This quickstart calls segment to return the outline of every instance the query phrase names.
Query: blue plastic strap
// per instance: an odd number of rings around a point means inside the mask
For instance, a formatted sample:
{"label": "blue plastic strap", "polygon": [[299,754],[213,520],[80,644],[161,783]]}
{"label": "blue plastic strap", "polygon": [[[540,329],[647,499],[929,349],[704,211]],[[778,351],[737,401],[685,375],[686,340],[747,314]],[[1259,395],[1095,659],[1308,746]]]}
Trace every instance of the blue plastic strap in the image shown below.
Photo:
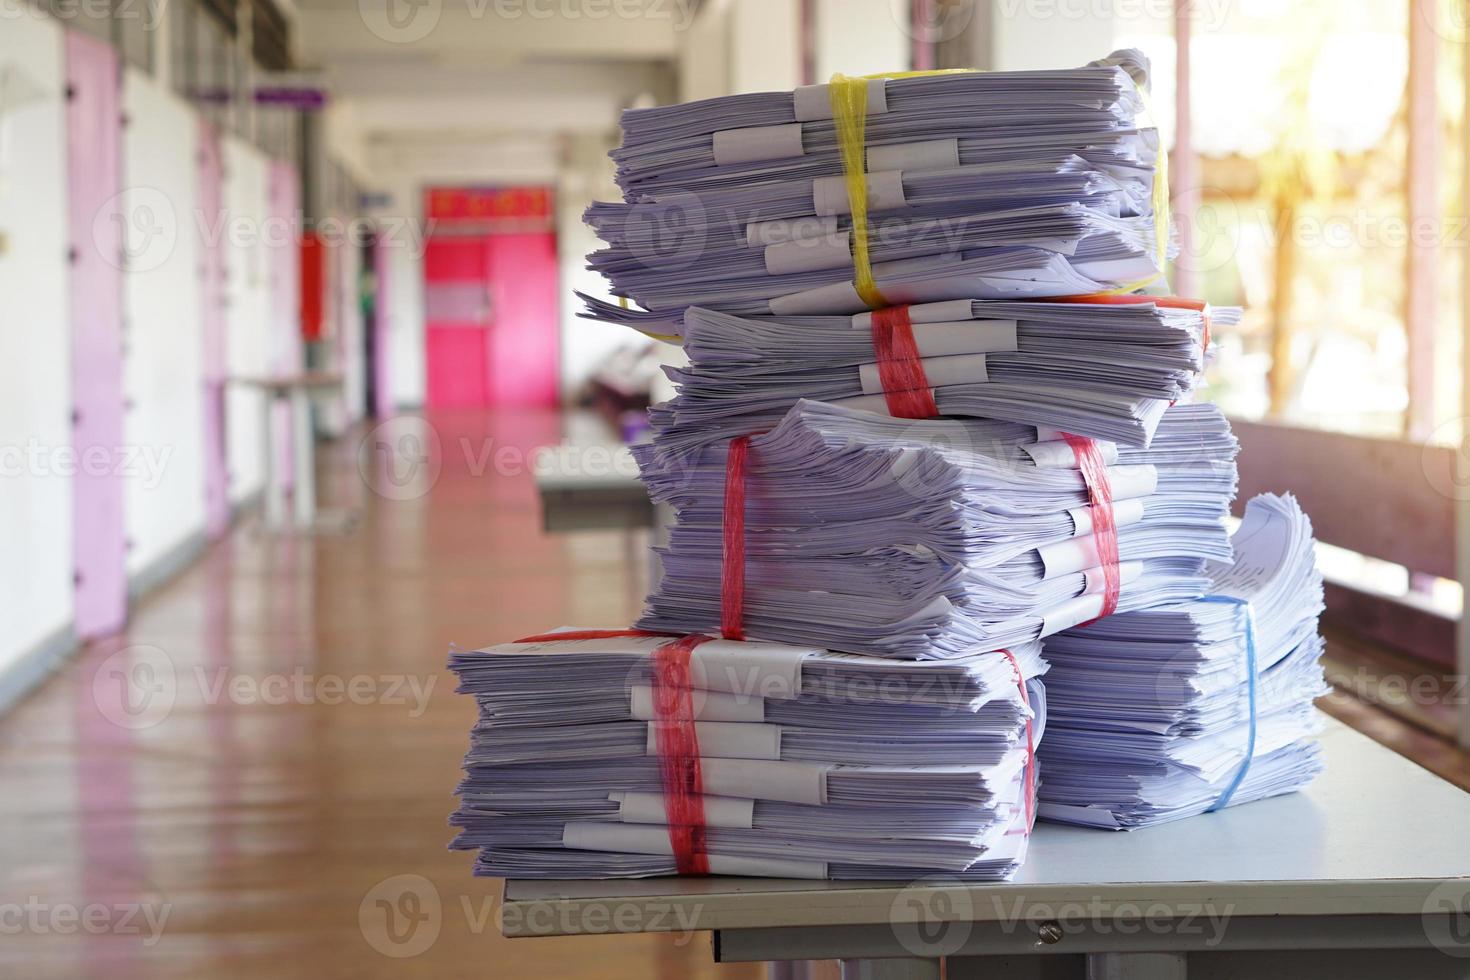
{"label": "blue plastic strap", "polygon": [[1229,595],[1205,595],[1200,601],[1235,605],[1244,611],[1246,623],[1245,637],[1248,677],[1249,730],[1244,761],[1230,783],[1215,802],[1206,812],[1212,812],[1223,808],[1228,805],[1232,797],[1244,780],[1252,762],[1257,734],[1257,691],[1258,683],[1256,633],[1254,611],[1249,601]]}

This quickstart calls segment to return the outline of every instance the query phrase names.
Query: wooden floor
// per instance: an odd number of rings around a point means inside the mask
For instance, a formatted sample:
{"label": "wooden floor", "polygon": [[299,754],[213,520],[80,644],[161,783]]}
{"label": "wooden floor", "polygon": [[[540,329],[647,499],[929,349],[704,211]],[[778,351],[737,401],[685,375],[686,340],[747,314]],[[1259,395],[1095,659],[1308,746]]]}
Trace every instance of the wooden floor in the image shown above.
{"label": "wooden floor", "polygon": [[[323,494],[362,509],[362,523],[348,536],[309,539],[265,537],[250,520],[137,609],[126,635],[93,645],[0,724],[0,977],[47,978],[523,978],[745,978],[762,974],[755,966],[713,966],[708,937],[627,936],[507,941],[495,929],[499,882],[470,877],[470,854],[447,851],[452,794],[474,712],[443,667],[449,644],[484,645],[566,624],[620,626],[629,623],[643,597],[643,538],[617,532],[543,536],[525,452],[560,438],[558,417],[544,413],[486,418],[434,418],[444,463],[436,484],[422,496],[427,473],[359,476],[351,445],[325,453]],[[404,434],[390,428],[377,437],[392,444]]]}
{"label": "wooden floor", "polygon": [[[362,521],[349,535],[282,539],[263,535],[250,519],[137,609],[126,635],[94,644],[0,724],[0,977],[55,978],[630,978],[756,977],[758,967],[712,965],[708,937],[625,936],[506,941],[495,930],[499,883],[469,876],[470,855],[446,850],[452,795],[473,712],[442,667],[449,644],[484,645],[562,625],[621,626],[630,622],[644,594],[644,537],[638,533],[542,534],[527,457],[531,448],[560,440],[562,421],[550,412],[433,418],[443,471],[404,462],[430,433],[392,426],[368,435],[368,461],[393,446],[395,471],[357,462],[357,439],[324,452],[321,489],[329,501],[358,508]],[[1466,758],[1389,716],[1338,697],[1327,708],[1408,755],[1429,754],[1432,768],[1466,781]]]}

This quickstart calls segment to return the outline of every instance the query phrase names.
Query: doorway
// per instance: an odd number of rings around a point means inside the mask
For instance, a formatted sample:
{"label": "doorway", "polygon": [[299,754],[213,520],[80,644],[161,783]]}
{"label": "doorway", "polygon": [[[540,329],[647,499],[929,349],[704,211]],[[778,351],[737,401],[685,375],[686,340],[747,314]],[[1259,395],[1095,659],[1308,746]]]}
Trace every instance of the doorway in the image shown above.
{"label": "doorway", "polygon": [[430,190],[427,210],[434,225],[425,256],[427,404],[432,408],[552,407],[559,403],[560,322],[556,238],[551,224],[550,191],[544,188],[462,188]]}

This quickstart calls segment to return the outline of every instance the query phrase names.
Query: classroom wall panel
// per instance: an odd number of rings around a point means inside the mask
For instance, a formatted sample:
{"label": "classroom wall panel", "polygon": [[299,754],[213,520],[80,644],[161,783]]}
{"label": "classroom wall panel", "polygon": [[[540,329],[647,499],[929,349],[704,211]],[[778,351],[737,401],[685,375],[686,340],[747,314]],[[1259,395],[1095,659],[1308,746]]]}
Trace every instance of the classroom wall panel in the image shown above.
{"label": "classroom wall panel", "polygon": [[73,624],[78,635],[85,638],[109,634],[124,625],[127,612],[125,490],[121,472],[129,465],[124,429],[122,266],[125,261],[121,179],[122,125],[121,82],[117,52],[106,43],[73,30],[66,33],[68,290],[71,331],[72,396],[71,400],[72,556],[75,589]]}
{"label": "classroom wall panel", "polygon": [[[211,538],[220,537],[228,528],[230,519],[225,404],[228,379],[225,344],[226,296],[225,243],[216,236],[207,236],[201,231],[198,235],[200,254],[200,317],[203,379],[204,477],[206,530]],[[223,214],[223,163],[219,132],[208,120],[198,119],[198,200],[201,229]]]}
{"label": "classroom wall panel", "polygon": [[66,117],[62,28],[54,21],[21,16],[7,21],[0,31],[0,76],[6,77],[8,91],[19,93],[0,110],[0,296],[5,297],[6,322],[0,325],[0,496],[0,596],[4,596],[4,629],[0,631],[0,674],[15,663],[20,655],[68,627],[73,614],[71,482],[58,465],[71,446],[71,348],[67,280]]}
{"label": "classroom wall panel", "polygon": [[200,225],[205,223],[198,202],[198,124],[191,109],[161,85],[131,69],[124,78],[124,106],[128,120],[123,139],[125,185],[123,206],[126,259],[124,281],[125,339],[124,378],[128,409],[125,416],[125,438],[136,464],[125,469],[125,516],[129,545],[127,569],[132,576],[168,557],[203,531],[205,514],[204,467],[204,403]]}
{"label": "classroom wall panel", "polygon": [[[269,255],[264,236],[280,232],[268,226],[268,161],[258,150],[233,137],[224,140],[224,198],[226,287],[226,366],[230,377],[261,376],[271,368],[271,307]],[[262,396],[258,391],[231,384],[226,393],[227,453],[231,502],[237,504],[264,488]]]}

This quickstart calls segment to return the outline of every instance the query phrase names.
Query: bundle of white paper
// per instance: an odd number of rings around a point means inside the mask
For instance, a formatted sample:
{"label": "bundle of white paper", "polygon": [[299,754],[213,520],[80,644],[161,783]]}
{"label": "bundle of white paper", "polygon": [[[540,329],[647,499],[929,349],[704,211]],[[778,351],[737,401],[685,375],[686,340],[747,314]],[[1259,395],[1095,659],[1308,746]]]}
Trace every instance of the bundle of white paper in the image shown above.
{"label": "bundle of white paper", "polygon": [[[1096,293],[1152,280],[1159,274],[1157,229],[1152,215],[1118,216],[1107,208],[1072,202],[935,218],[893,217],[871,229],[869,255],[876,284],[891,305],[972,297],[998,298]],[[707,242],[701,232],[681,230],[675,238],[661,238],[657,247],[611,246],[588,255],[588,268],[607,277],[614,295],[626,297],[665,319],[675,319],[686,307],[698,305],[744,315],[852,314],[868,308],[855,289],[852,232],[846,230],[756,248]],[[660,225],[669,219],[654,213]]]}
{"label": "bundle of white paper", "polygon": [[[1250,688],[1243,608],[1229,602],[1196,600],[1126,613],[1049,638],[1044,647],[1053,667],[1047,677],[1051,725],[1041,753],[1047,778],[1041,793],[1043,817],[1095,826],[1130,829],[1201,813],[1215,806],[1240,771],[1251,743]],[[1248,600],[1255,616],[1257,717],[1249,768],[1228,801],[1228,806],[1298,790],[1321,770],[1317,747],[1309,738],[1320,726],[1312,700],[1324,692],[1317,621],[1323,606],[1322,578],[1316,569],[1310,522],[1293,498],[1262,495],[1249,501],[1243,522],[1234,535],[1235,561],[1210,568],[1210,594]]]}
{"label": "bundle of white paper", "polygon": [[[889,303],[1083,294],[1136,285],[1162,275],[1161,262],[1172,246],[1154,213],[1158,135],[1139,123],[1148,62],[1138,51],[1124,51],[1094,65],[1069,71],[950,74],[869,82],[863,161],[869,226],[868,257],[877,286]],[[850,192],[832,119],[827,85],[785,93],[746,95],[624,113],[622,147],[613,152],[626,201],[594,204],[585,217],[608,245],[589,256],[589,267],[609,278],[614,294],[640,303],[649,333],[668,334],[687,307],[696,305],[742,315],[852,314],[868,308],[856,289]]]}
{"label": "bundle of white paper", "polygon": [[[1146,446],[1167,406],[1192,394],[1204,362],[1205,315],[1197,311],[1142,304],[959,301],[912,306],[908,312],[924,372],[941,415],[979,417],[1039,425],[1134,446]],[[884,413],[888,411],[871,332],[871,315],[752,319],[691,307],[683,319],[688,367],[664,369],[677,386],[677,396],[653,408],[650,414],[658,454],[680,454],[719,441],[772,428],[796,399],[809,398]],[[1237,322],[1239,309],[1210,310],[1214,326]]]}
{"label": "bundle of white paper", "polygon": [[[782,263],[779,246],[841,234],[852,227],[845,177],[837,175],[812,179],[782,179],[720,187],[704,186],[694,193],[686,189],[642,193],[636,202],[594,202],[583,217],[606,243],[638,252],[663,251],[666,244],[684,238],[710,248],[747,247]],[[880,171],[867,175],[868,206],[874,237],[884,241],[906,232],[900,221],[956,219],[981,214],[1077,202],[1110,215],[1135,216],[1151,214],[1152,169],[1134,162],[1127,166],[1106,166],[1075,153],[1046,157],[964,165],[944,161],[934,170]],[[675,230],[654,216],[676,214],[684,219]],[[1118,154],[1089,151],[1089,155],[1107,159]]]}
{"label": "bundle of white paper", "polygon": [[[1046,669],[1036,642],[1016,647],[1012,659],[997,651],[941,662],[902,662],[778,644],[713,640],[694,648],[689,661],[711,869],[714,873],[839,878],[910,878],[937,872],[990,880],[1011,874],[1023,857],[1028,718],[1033,742],[1041,737],[1045,695],[1037,679]],[[675,873],[661,788],[652,653],[665,637],[615,637],[595,640],[552,640],[452,653],[450,665],[480,707],[453,824],[463,829],[454,847],[482,849],[475,872],[495,876],[552,877],[640,876]],[[1016,668],[1028,679],[1029,709],[1021,703]]]}
{"label": "bundle of white paper", "polygon": [[[1097,616],[1104,586],[1087,492],[1070,445],[1032,427],[984,420],[907,421],[812,401],[799,401],[772,431],[751,439],[745,508],[744,625],[750,636],[898,658],[943,658],[1030,641]],[[1230,545],[1222,522],[1235,489],[1237,443],[1215,405],[1179,405],[1165,413],[1149,449],[1102,445],[1114,498],[1121,588],[1118,606],[1122,611],[1203,594],[1202,562],[1230,559]],[[638,626],[675,633],[716,630],[720,621],[726,445],[721,444],[681,457],[660,457],[651,446],[633,448],[652,498],[674,506],[677,516],[667,547],[658,550],[664,573]]]}
{"label": "bundle of white paper", "polygon": [[[871,172],[906,168],[935,169],[933,163],[955,165],[1015,159],[1019,153],[1040,154],[1079,147],[1111,146],[1124,137],[1132,142],[1133,159],[1151,157],[1156,143],[1138,133],[1138,119],[1146,117],[1142,92],[1149,84],[1147,57],[1129,48],[1081,68],[1038,71],[946,73],[931,76],[868,80],[864,132],[865,166]],[[842,173],[829,86],[821,83],[793,91],[734,95],[675,105],[625,110],[620,120],[624,142],[610,154],[617,166],[615,178],[630,199],[640,191],[663,187],[706,186],[716,182],[755,182],[794,172],[810,177]]]}

